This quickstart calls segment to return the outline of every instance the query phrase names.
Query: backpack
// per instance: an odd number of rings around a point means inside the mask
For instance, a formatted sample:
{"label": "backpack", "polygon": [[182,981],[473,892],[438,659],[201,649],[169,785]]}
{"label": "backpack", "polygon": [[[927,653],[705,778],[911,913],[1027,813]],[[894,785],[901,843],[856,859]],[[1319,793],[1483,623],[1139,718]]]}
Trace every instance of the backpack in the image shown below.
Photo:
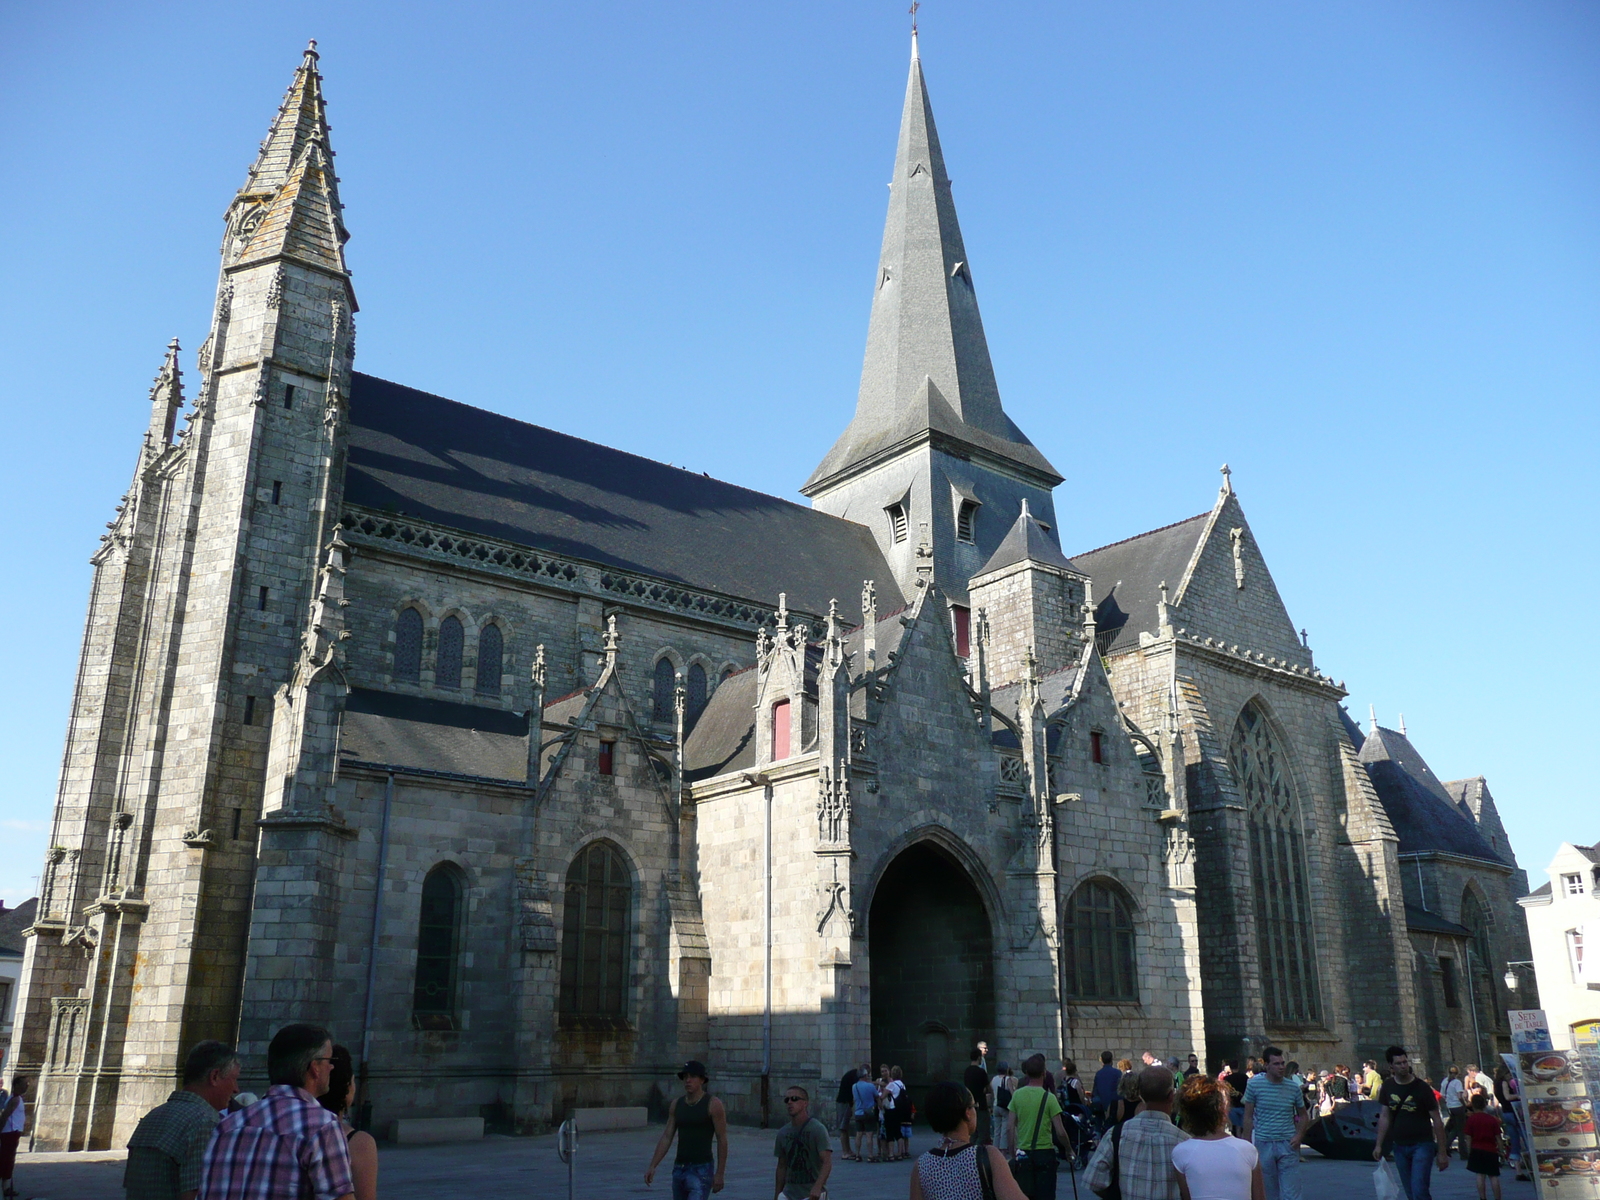
{"label": "backpack", "polygon": [[996,1109],[1000,1111],[1008,1111],[1011,1098],[1014,1090],[1011,1086],[1003,1084],[996,1092]]}

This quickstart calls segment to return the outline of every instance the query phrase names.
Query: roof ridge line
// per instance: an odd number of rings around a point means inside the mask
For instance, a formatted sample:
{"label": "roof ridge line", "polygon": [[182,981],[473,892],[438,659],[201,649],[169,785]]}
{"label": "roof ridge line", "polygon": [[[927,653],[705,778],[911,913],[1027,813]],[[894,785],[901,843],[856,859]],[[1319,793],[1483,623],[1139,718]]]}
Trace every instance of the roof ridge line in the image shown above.
{"label": "roof ridge line", "polygon": [[1179,526],[1184,524],[1210,516],[1211,509],[1202,513],[1116,541],[1088,550],[1074,553],[1068,557],[1074,560],[1135,541]]}

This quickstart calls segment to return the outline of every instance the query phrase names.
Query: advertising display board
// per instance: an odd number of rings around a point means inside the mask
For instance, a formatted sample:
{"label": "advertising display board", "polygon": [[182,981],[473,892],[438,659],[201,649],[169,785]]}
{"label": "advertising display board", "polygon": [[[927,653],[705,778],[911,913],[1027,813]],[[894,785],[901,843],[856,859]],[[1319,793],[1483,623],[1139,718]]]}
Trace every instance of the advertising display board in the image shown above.
{"label": "advertising display board", "polygon": [[1600,1200],[1600,1141],[1597,1137],[1592,1092],[1595,1075],[1581,1052],[1543,1048],[1502,1056],[1508,1067],[1516,1073],[1520,1090],[1523,1128],[1528,1131],[1539,1193],[1543,1200]]}

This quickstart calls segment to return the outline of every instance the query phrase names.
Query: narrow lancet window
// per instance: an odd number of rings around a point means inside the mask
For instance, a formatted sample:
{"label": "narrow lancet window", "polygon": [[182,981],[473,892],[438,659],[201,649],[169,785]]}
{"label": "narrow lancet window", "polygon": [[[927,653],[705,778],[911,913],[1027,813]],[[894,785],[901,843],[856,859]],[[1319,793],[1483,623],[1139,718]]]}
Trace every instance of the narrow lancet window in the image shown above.
{"label": "narrow lancet window", "polygon": [[400,613],[396,621],[393,676],[397,681],[415,683],[420,680],[423,623],[420,614],[415,608],[406,608]]}

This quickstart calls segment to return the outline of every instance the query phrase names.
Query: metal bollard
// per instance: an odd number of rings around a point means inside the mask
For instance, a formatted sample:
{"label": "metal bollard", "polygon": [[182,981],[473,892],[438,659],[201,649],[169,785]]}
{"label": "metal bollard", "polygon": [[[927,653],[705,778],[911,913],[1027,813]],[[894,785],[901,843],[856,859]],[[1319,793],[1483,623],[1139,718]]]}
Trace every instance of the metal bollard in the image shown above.
{"label": "metal bollard", "polygon": [[567,1165],[568,1187],[568,1200],[576,1200],[575,1183],[575,1160],[579,1142],[578,1131],[575,1120],[570,1118],[559,1127],[557,1148],[559,1157]]}

